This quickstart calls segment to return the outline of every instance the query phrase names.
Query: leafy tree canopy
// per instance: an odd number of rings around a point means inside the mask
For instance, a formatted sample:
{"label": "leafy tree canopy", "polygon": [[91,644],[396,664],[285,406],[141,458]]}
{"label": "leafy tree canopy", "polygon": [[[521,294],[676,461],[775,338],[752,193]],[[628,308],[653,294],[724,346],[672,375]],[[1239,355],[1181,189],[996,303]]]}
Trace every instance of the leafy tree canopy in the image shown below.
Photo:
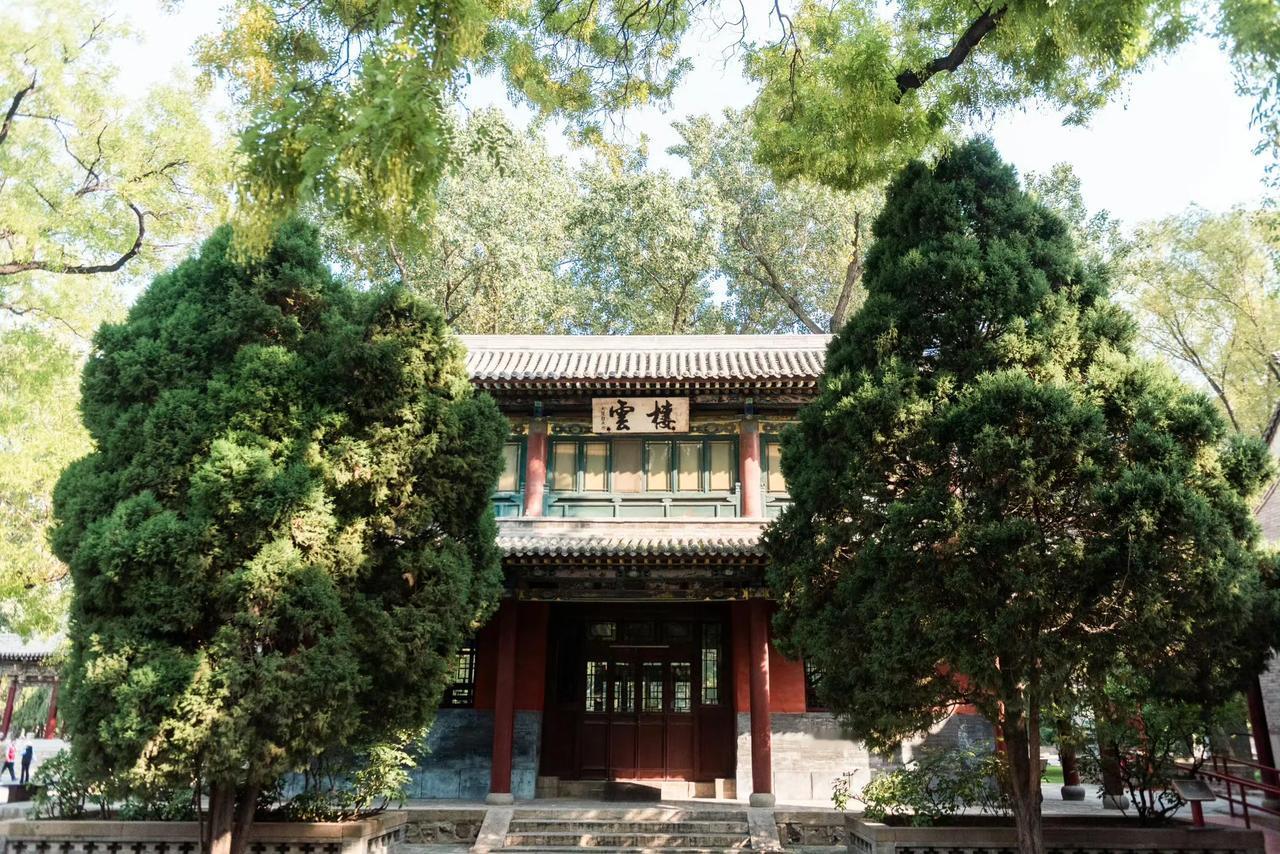
{"label": "leafy tree canopy", "polygon": [[[822,331],[841,325],[861,299],[862,262],[881,194],[877,189],[846,194],[801,179],[782,183],[751,160],[752,145],[744,113],[729,110],[721,119],[695,118],[679,126],[682,140],[672,151],[690,167],[687,178],[651,168],[644,147],[618,151],[619,158],[574,165],[549,151],[540,135],[516,132],[498,111],[476,111],[455,133],[468,154],[441,182],[429,212],[417,209],[415,222],[425,236],[421,244],[402,246],[382,235],[359,239],[331,221],[327,243],[340,265],[373,280],[398,277],[441,307],[455,330],[474,333],[727,331],[734,332]],[[500,140],[496,161],[479,139]]]}
{"label": "leafy tree canopy", "polygon": [[406,740],[429,723],[461,642],[495,604],[501,579],[490,501],[507,427],[490,398],[472,394],[459,347],[436,310],[397,287],[359,292],[331,276],[312,228],[289,221],[258,260],[241,264],[230,256],[231,231],[222,227],[194,257],[155,279],[122,323],[101,327],[84,376],[82,410],[96,449],[64,471],[55,493],[54,551],[70,565],[74,582],[64,708],[76,762],[89,775],[130,777],[142,785],[203,783],[210,790],[213,851],[227,852],[234,810],[236,850],[241,850],[258,790],[331,745]]}
{"label": "leafy tree canopy", "polygon": [[[695,20],[747,27],[747,13],[728,23],[707,0],[650,0],[605,4],[584,0],[438,0],[426,4],[404,0],[234,0],[220,32],[203,43],[200,59],[207,70],[228,80],[249,121],[242,135],[241,209],[259,243],[272,223],[300,204],[316,202],[358,233],[393,235],[403,246],[420,238],[409,213],[433,200],[436,186],[467,152],[450,128],[449,109],[476,72],[499,74],[515,99],[531,106],[540,117],[563,117],[581,138],[600,141],[604,118],[631,105],[665,102],[689,66],[682,42]],[[1205,30],[1217,35],[1233,58],[1239,89],[1255,97],[1263,147],[1277,148],[1277,11],[1259,0],[1222,0],[1208,7],[1185,0],[1129,0],[1122,2],[1015,0],[976,5],[937,0],[884,3],[855,0],[826,5],[803,0],[771,11],[783,34],[772,43],[744,48],[748,71],[763,87],[752,111],[760,158],[785,179],[800,175],[842,189],[876,185],[914,158],[944,143],[964,122],[1035,98],[1068,110],[1068,121],[1083,122],[1150,61]]]}
{"label": "leafy tree canopy", "polygon": [[1226,0],[1210,7],[1181,0],[1134,0],[1127,2],[1008,0],[979,4],[960,4],[938,0],[884,4],[863,0],[845,0],[833,5],[802,1],[784,38],[750,54],[747,70],[763,85],[754,110],[761,158],[783,176],[804,175],[836,187],[855,187],[881,180],[930,149],[945,145],[963,123],[1034,99],[1065,112],[1067,123],[1083,124],[1154,58],[1167,54],[1201,31],[1217,35],[1233,58],[1239,90],[1256,98],[1255,120],[1265,140],[1259,147],[1280,151],[1275,121],[1280,98],[1272,85],[1280,55],[1280,18],[1272,3]]}
{"label": "leafy tree canopy", "polygon": [[230,177],[225,150],[199,115],[205,101],[190,85],[178,80],[160,87],[131,103],[121,93],[110,52],[125,45],[131,34],[98,0],[42,0],[29,4],[7,4],[0,14],[0,176],[0,310],[21,310],[8,293],[8,278],[35,271],[84,275],[115,272],[130,263],[165,260],[157,250],[201,228],[221,205],[217,195]]}
{"label": "leafy tree canopy", "polygon": [[820,692],[855,734],[881,746],[923,731],[961,703],[971,703],[1004,727],[1021,849],[1039,851],[1039,726],[1042,709],[1068,702],[1081,685],[1098,684],[1118,662],[1159,674],[1165,696],[1219,696],[1262,667],[1276,627],[1276,597],[1257,551],[1249,497],[1271,472],[1264,447],[1230,432],[1210,400],[1134,352],[1134,323],[1107,299],[1106,279],[1079,259],[1065,223],[1028,195],[988,143],[979,141],[956,148],[932,168],[914,162],[891,185],[867,260],[866,302],[830,346],[820,395],[785,438],[782,462],[794,503],[766,535],[772,586],[782,603],[776,626],[784,643],[823,671]]}
{"label": "leafy tree canopy", "polygon": [[1280,217],[1273,212],[1236,210],[1221,215],[1195,208],[1139,228],[1132,242],[1133,247],[1124,264],[1122,285],[1140,322],[1145,344],[1189,380],[1204,388],[1217,402],[1233,428],[1255,437],[1263,434],[1280,398],[1280,369],[1273,356],[1280,341]]}
{"label": "leafy tree canopy", "polygon": [[191,83],[178,78],[145,92],[122,92],[113,58],[129,48],[134,33],[106,4],[95,0],[39,0],[0,7],[0,301],[0,567],[0,628],[31,634],[56,631],[65,606],[65,566],[50,553],[46,538],[53,484],[63,467],[89,450],[89,439],[77,415],[79,372],[87,355],[92,332],[103,320],[120,318],[127,290],[206,232],[225,207],[230,171],[225,141],[201,119],[207,101]]}

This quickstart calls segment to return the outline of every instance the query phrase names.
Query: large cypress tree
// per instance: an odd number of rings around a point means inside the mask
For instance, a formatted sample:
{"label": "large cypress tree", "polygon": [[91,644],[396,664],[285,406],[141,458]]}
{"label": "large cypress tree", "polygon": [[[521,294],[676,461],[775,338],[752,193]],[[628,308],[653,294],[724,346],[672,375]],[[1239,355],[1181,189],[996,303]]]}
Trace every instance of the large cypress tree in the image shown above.
{"label": "large cypress tree", "polygon": [[75,760],[85,773],[151,784],[200,784],[210,794],[209,839],[213,852],[243,851],[259,790],[327,748],[406,738],[429,724],[458,648],[496,602],[501,580],[490,502],[507,425],[489,398],[471,393],[460,346],[436,311],[399,288],[360,292],[330,275],[311,227],[294,221],[279,229],[265,257],[241,262],[229,254],[230,230],[216,232],[196,256],[153,281],[122,323],[101,328],[83,378],[83,416],[97,449],[65,470],[55,493],[54,548],[70,566],[74,583],[64,711]]}
{"label": "large cypress tree", "polygon": [[961,145],[934,165],[912,164],[893,183],[867,260],[865,305],[831,343],[820,393],[785,437],[783,466],[794,502],[767,534],[771,582],[782,604],[775,624],[785,644],[823,671],[821,692],[853,732],[881,747],[921,732],[962,703],[973,703],[1004,730],[1021,851],[1040,852],[1039,734],[1042,711],[1103,680],[1118,663],[1156,673],[1168,695],[1218,695],[1261,667],[1274,627],[1274,597],[1261,570],[1248,498],[1269,470],[1262,446],[1230,437],[1212,403],[1133,351],[1133,322],[1107,299],[1103,275],[1081,264],[1062,221],[1028,196],[988,142]]}

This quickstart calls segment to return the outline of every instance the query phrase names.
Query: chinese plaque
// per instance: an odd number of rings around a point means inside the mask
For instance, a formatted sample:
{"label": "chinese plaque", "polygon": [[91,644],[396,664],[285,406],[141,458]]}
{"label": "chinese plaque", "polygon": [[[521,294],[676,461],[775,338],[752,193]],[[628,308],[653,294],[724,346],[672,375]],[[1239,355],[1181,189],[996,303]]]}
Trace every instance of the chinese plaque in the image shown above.
{"label": "chinese plaque", "polygon": [[683,397],[613,397],[592,399],[592,428],[594,433],[615,434],[619,433],[642,434],[682,433],[689,431],[689,400]]}

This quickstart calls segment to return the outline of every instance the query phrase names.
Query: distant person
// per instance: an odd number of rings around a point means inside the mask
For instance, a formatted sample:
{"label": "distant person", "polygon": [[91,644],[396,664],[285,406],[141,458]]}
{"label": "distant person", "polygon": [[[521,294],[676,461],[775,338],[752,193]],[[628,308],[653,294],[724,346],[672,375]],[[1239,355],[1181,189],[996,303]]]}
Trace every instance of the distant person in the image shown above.
{"label": "distant person", "polygon": [[4,759],[3,765],[0,768],[0,777],[2,777],[5,770],[9,772],[12,783],[17,781],[15,766],[17,758],[17,748],[13,741],[8,741],[5,746],[3,755]]}
{"label": "distant person", "polygon": [[32,744],[27,744],[21,754],[21,767],[20,784],[25,785],[30,782],[30,770],[34,754],[34,750]]}

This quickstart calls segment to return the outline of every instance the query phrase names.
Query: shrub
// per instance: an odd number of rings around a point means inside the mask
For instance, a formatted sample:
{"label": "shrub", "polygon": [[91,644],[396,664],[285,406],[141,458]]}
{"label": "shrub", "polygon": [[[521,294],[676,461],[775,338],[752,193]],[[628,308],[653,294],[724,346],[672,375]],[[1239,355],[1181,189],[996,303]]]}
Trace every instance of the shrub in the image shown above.
{"label": "shrub", "polygon": [[1226,728],[1245,717],[1239,697],[1217,706],[1148,697],[1146,682],[1135,677],[1106,687],[1104,700],[1096,704],[1103,714],[1085,722],[1080,728],[1078,748],[1082,775],[1091,782],[1102,784],[1104,766],[1114,771],[1141,823],[1154,824],[1168,820],[1186,804],[1171,784],[1174,779],[1187,777],[1205,761],[1212,733]]}
{"label": "shrub", "polygon": [[864,817],[881,822],[889,817],[908,816],[914,826],[931,826],[946,817],[958,814],[968,807],[977,807],[985,814],[1008,814],[1009,806],[1004,782],[1008,772],[1001,757],[993,753],[982,753],[972,750],[927,751],[905,765],[876,777],[855,795],[850,792],[851,777],[842,777],[836,783],[832,799],[837,809],[846,810],[850,799],[864,803]]}

